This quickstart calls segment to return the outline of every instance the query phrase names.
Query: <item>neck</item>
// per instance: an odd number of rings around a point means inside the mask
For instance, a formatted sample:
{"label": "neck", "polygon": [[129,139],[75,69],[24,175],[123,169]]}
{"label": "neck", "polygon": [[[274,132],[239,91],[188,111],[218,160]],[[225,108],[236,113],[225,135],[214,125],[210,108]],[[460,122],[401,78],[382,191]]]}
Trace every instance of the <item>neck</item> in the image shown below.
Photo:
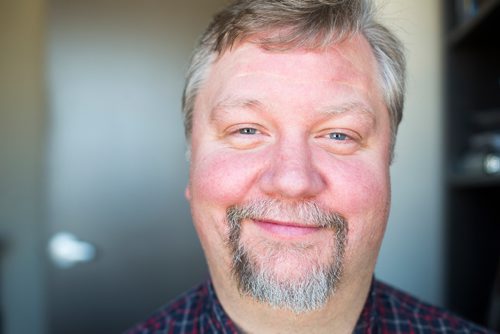
{"label": "neck", "polygon": [[214,286],[219,299],[226,312],[240,330],[244,333],[352,333],[366,300],[370,287],[372,276],[368,276],[341,283],[336,291],[322,308],[314,311],[297,314],[287,310],[274,308],[262,303],[257,302],[250,297],[241,295],[233,283],[229,289],[223,289],[217,278],[213,277]]}

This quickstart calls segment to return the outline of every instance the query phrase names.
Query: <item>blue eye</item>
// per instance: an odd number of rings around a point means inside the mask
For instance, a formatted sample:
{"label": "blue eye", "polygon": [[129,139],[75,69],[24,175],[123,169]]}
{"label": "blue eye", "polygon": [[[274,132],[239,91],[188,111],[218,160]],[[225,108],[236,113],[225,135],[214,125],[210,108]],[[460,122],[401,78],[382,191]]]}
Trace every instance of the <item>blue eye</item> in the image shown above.
{"label": "blue eye", "polygon": [[329,134],[329,138],[335,140],[340,141],[344,141],[348,139],[348,136],[346,134],[335,132],[333,132]]}
{"label": "blue eye", "polygon": [[243,135],[253,135],[257,133],[257,129],[253,128],[241,128],[243,129],[239,129],[238,132]]}

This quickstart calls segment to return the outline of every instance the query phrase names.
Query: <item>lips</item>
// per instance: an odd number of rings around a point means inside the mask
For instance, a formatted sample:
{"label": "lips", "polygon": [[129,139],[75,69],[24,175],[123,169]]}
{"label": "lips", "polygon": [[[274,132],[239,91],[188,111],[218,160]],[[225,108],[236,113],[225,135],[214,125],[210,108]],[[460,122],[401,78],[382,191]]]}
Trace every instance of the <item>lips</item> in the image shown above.
{"label": "lips", "polygon": [[254,223],[267,232],[277,235],[287,237],[298,237],[307,235],[317,232],[322,229],[320,227],[303,225],[291,222],[285,222],[266,220],[253,220]]}

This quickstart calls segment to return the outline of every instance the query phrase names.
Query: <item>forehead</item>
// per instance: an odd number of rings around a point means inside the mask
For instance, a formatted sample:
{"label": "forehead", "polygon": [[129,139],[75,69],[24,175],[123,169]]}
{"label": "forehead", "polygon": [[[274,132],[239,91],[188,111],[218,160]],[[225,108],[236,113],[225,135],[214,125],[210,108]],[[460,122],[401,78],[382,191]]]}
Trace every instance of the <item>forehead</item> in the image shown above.
{"label": "forehead", "polygon": [[233,70],[238,69],[242,71],[256,69],[271,70],[275,72],[289,73],[295,75],[314,73],[320,77],[335,74],[340,75],[344,74],[348,77],[362,75],[377,75],[376,62],[371,48],[364,36],[358,34],[339,43],[328,46],[324,48],[312,49],[293,48],[285,51],[264,49],[255,43],[245,42],[238,44],[230,50],[223,53],[219,58],[214,65],[214,72],[221,71],[225,68]]}
{"label": "forehead", "polygon": [[[338,44],[317,50],[303,49],[298,48],[285,51],[266,50],[256,44],[248,42],[243,42],[222,54],[215,62],[209,71],[207,78],[200,94],[210,99],[203,101],[213,106],[225,99],[231,98],[236,94],[249,95],[256,94],[285,96],[301,90],[312,100],[319,100],[319,94],[331,93],[331,97],[352,99],[354,95],[370,100],[381,101],[381,95],[377,65],[370,46],[364,37],[360,35],[356,35]],[[249,96],[253,99],[261,96]]]}

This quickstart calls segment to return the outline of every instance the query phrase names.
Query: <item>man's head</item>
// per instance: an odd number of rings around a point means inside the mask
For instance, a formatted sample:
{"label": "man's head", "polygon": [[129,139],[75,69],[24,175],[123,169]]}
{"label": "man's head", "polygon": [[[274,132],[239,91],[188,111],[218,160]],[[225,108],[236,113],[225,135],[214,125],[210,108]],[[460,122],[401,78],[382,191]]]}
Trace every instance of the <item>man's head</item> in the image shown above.
{"label": "man's head", "polygon": [[387,220],[390,198],[389,168],[396,132],[402,113],[404,89],[404,59],[399,42],[390,32],[373,20],[372,9],[368,1],[316,0],[254,0],[236,2],[218,15],[208,29],[194,55],[185,89],[184,104],[186,134],[191,144],[191,162],[190,181],[186,193],[216,289],[223,299],[245,298],[298,313],[318,309],[327,304],[335,290],[365,284],[371,277]]}
{"label": "man's head", "polygon": [[281,51],[300,48],[317,50],[339,42],[356,34],[362,34],[370,45],[377,62],[379,79],[391,120],[392,140],[391,151],[394,147],[397,131],[403,115],[406,67],[403,45],[393,33],[376,21],[374,4],[369,0],[290,0],[282,1],[256,0],[250,1],[240,0],[234,2],[215,17],[203,35],[193,54],[186,81],[182,102],[186,139],[190,141],[192,130],[192,120],[196,97],[212,64],[236,43],[246,40],[267,49]]}

